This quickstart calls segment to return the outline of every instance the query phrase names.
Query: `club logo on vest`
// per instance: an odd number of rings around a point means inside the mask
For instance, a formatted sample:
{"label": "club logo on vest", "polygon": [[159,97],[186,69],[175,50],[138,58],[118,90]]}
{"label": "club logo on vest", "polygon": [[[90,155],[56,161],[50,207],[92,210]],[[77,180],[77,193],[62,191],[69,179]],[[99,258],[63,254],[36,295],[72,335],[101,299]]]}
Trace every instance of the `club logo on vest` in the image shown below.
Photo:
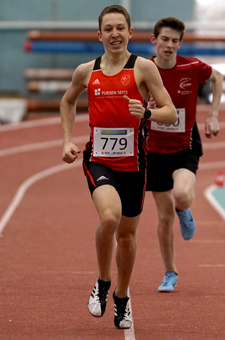
{"label": "club logo on vest", "polygon": [[179,86],[181,90],[178,90],[178,94],[179,93],[182,95],[187,95],[191,93],[192,93],[192,81],[191,83],[192,79],[190,78],[182,78],[180,81],[180,82]]}
{"label": "club logo on vest", "polygon": [[186,90],[188,86],[191,86],[191,78],[182,78],[180,82],[180,86],[181,88]]}
{"label": "club logo on vest", "polygon": [[121,81],[124,86],[127,86],[129,84],[130,80],[130,75],[126,75],[121,77]]}

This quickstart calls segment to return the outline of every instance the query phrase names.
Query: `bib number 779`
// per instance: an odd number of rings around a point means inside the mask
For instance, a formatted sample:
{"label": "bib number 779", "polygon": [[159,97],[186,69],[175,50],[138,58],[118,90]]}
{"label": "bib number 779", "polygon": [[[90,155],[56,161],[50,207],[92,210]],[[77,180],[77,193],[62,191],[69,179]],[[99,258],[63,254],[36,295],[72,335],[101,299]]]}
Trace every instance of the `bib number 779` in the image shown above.
{"label": "bib number 779", "polygon": [[112,148],[110,149],[113,150],[117,147],[116,146],[118,142],[120,144],[119,149],[121,150],[125,150],[127,146],[127,139],[125,138],[116,138],[100,137],[102,138],[100,139],[105,141],[103,146],[102,149],[103,150],[107,149],[107,144],[110,143],[111,143],[111,146],[108,146]]}
{"label": "bib number 779", "polygon": [[94,128],[94,156],[105,157],[113,157],[134,156],[134,128],[117,128],[113,129],[107,128]]}

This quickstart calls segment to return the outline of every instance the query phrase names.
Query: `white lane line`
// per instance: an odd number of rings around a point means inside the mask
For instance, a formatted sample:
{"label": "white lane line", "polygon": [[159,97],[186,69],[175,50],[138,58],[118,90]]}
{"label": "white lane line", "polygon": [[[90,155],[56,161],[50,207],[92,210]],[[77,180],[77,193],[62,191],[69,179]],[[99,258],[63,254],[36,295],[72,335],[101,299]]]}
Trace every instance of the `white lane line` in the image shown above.
{"label": "white lane line", "polygon": [[[198,128],[200,131],[204,131],[205,129],[205,123],[197,123]],[[225,122],[220,121],[220,120],[219,118],[219,123],[220,129],[221,129],[225,128]]]}
{"label": "white lane line", "polygon": [[0,125],[0,132],[10,131],[36,127],[43,126],[47,125],[45,126],[51,125],[60,124],[60,118],[58,117],[53,117],[55,118],[50,118],[40,119],[28,121],[24,121],[16,123],[12,123],[3,125]]}
{"label": "white lane line", "polygon": [[[49,169],[42,172],[31,177],[20,186],[13,200],[5,213],[0,221],[0,234],[8,222],[17,207],[22,199],[28,187],[40,179],[58,172],[72,168],[64,164]],[[34,127],[48,125],[60,124],[60,117],[54,117],[56,118],[43,119],[34,121],[24,122],[13,124],[9,124],[6,126],[0,126],[0,131],[8,131],[17,129],[21,129]],[[4,156],[15,153],[47,148],[49,147],[53,147],[62,145],[62,140],[54,140],[56,141],[38,143],[12,148],[5,149],[0,151],[0,156]],[[200,163],[200,169],[203,170],[212,169],[225,166],[225,162],[216,162],[214,163]],[[203,149],[216,149],[225,147],[224,142],[210,142],[208,143],[203,143]],[[124,330],[125,340],[135,340],[134,327],[133,325],[130,329]],[[76,122],[81,121],[88,121],[88,114],[83,114],[76,117]],[[82,136],[73,139],[74,143],[84,142],[88,136]],[[199,130],[204,130],[204,123],[198,124]],[[225,128],[225,122],[220,122],[220,128]],[[78,166],[82,161],[78,161],[71,166]],[[131,301],[129,301],[131,314],[132,312],[131,305]]]}
{"label": "white lane line", "polygon": [[211,192],[217,188],[216,185],[211,185],[205,190],[204,194],[207,199],[209,202],[214,208],[223,219],[225,220],[225,211],[214,197]]}
{"label": "white lane line", "polygon": [[[13,123],[2,125],[0,125],[0,132],[15,130],[30,128],[41,126],[44,126],[60,124],[61,122],[60,116],[56,117],[49,118],[39,119],[27,121],[22,121],[17,123]],[[76,122],[78,122],[87,121],[89,118],[88,113],[85,113],[81,114],[77,114],[76,118]]]}
{"label": "white lane line", "polygon": [[222,142],[213,142],[203,143],[203,151],[206,150],[217,149],[221,149],[225,148],[225,141],[220,141]]}
{"label": "white lane line", "polygon": [[[33,184],[42,179],[62,171],[71,169],[71,167],[76,167],[81,166],[82,162],[82,160],[78,160],[74,163],[69,165],[67,164],[63,164],[52,167],[36,174],[27,179],[26,181],[21,184],[16,193],[13,199],[4,214],[0,221],[0,235],[7,224],[14,213],[17,207],[18,207],[26,192]],[[124,330],[124,334],[125,340],[136,340],[134,330],[134,323],[130,329],[126,329]],[[131,304],[131,297],[129,301],[129,306],[131,314],[133,320]],[[128,293],[130,297],[129,291],[128,289]]]}
{"label": "white lane line", "polygon": [[130,292],[128,287],[128,295],[130,298],[128,302],[129,303],[129,307],[133,323],[131,327],[132,328],[126,329],[124,330],[124,334],[125,340],[133,340],[137,339],[135,337],[134,324],[132,312],[131,301]]}
{"label": "white lane line", "polygon": [[70,164],[61,164],[50,168],[40,172],[30,177],[24,182],[21,184],[16,193],[13,199],[4,214],[0,221],[0,235],[3,230],[7,224],[17,208],[29,187],[35,183],[36,182],[46,177],[62,171],[71,169],[71,167],[77,167],[81,165],[82,164],[82,160],[78,160],[74,163],[69,165]]}
{"label": "white lane line", "polygon": [[215,169],[219,170],[220,168],[224,168],[225,166],[225,161],[220,161],[222,162],[214,162],[206,163],[202,162],[202,163],[200,162],[199,166],[199,170],[206,170]]}
{"label": "white lane line", "polygon": [[[23,121],[16,123],[11,123],[3,125],[0,125],[0,132],[5,131],[16,130],[41,126],[53,125],[60,124],[61,122],[60,115],[59,117],[47,118],[39,119],[28,121]],[[76,122],[88,121],[89,117],[88,113],[84,113],[80,114],[77,114],[75,123],[76,125]],[[201,123],[197,124],[200,131],[203,131],[205,128],[205,123]],[[220,126],[220,130],[221,129],[225,128],[225,122],[219,122]]]}
{"label": "white lane line", "polygon": [[[13,147],[0,150],[0,157],[6,156],[14,154],[19,153],[35,150],[61,146],[63,142],[62,139],[57,139],[59,140],[54,140],[36,143],[21,145],[17,147]],[[225,148],[225,141],[223,142],[215,142],[203,143],[203,149],[209,150],[212,149],[216,149],[216,150]],[[85,143],[89,140],[90,136],[86,135],[84,136],[75,137],[71,140],[75,143]],[[203,163],[205,162],[199,164],[201,169],[207,168],[209,163]]]}
{"label": "white lane line", "polygon": [[[16,147],[8,148],[0,150],[0,157],[16,154],[24,152],[42,149],[49,149],[47,148],[62,146],[63,144],[63,140],[61,139],[57,140],[56,140],[41,142],[39,143],[27,144]],[[82,136],[73,138],[72,141],[75,143],[84,143],[88,141],[89,140],[89,136],[88,135],[86,136]]]}

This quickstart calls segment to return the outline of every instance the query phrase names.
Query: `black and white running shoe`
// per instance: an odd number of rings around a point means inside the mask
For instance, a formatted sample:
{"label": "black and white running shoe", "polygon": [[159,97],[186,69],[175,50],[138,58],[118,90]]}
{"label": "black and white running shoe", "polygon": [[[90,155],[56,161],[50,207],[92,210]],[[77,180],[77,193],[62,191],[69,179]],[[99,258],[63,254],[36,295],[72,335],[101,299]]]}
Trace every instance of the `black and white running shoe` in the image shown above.
{"label": "black and white running shoe", "polygon": [[124,298],[119,298],[115,295],[115,291],[113,292],[114,306],[114,324],[117,328],[122,329],[129,329],[132,325],[132,317],[131,313],[129,309],[129,302],[128,304],[129,297],[127,296]]}
{"label": "black and white running shoe", "polygon": [[102,317],[105,312],[107,299],[108,297],[109,289],[111,285],[111,281],[106,281],[108,282],[102,281],[99,277],[94,287],[91,295],[88,302],[88,309],[91,315],[92,315],[96,317]]}

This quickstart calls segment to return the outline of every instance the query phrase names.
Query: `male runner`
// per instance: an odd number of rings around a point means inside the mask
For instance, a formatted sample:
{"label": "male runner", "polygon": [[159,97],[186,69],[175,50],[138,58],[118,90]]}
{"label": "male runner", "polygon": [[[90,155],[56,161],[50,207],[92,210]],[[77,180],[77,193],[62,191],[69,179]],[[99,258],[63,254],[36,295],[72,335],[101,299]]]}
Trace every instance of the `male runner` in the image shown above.
{"label": "male runner", "polygon": [[[196,123],[196,111],[198,88],[200,84],[204,84],[209,79],[213,85],[213,99],[205,125],[205,133],[208,138],[217,135],[219,131],[218,114],[222,90],[223,77],[217,70],[195,58],[188,58],[177,55],[177,51],[181,46],[185,28],[184,23],[175,17],[168,17],[159,20],[155,25],[151,40],[156,47],[156,55],[151,59],[157,66],[163,81],[164,85],[169,93],[178,113],[178,119],[175,124],[159,124],[155,122],[146,121],[147,131],[146,137],[148,153],[147,160],[147,171],[148,177],[146,190],[153,192],[158,214],[158,224],[157,231],[161,253],[166,273],[162,283],[158,288],[158,292],[172,292],[177,282],[178,277],[175,263],[173,225],[174,219],[173,197],[175,201],[175,210],[178,216],[182,235],[185,240],[191,239],[195,232],[195,222],[189,208],[194,200],[194,188],[199,159],[202,154],[202,147],[200,137]],[[148,104],[150,108],[155,106],[153,94]]]}
{"label": "male runner", "polygon": [[[113,5],[103,9],[99,17],[99,27],[98,38],[104,44],[105,53],[95,60],[79,65],[75,70],[72,81],[61,102],[61,116],[63,135],[63,160],[68,163],[74,162],[80,151],[71,141],[76,112],[76,102],[81,92],[87,88],[89,103],[89,122],[91,130],[89,143],[87,142],[83,157],[83,167],[94,204],[99,216],[99,223],[96,232],[96,248],[99,272],[99,276],[89,300],[88,305],[89,312],[94,316],[99,317],[104,315],[108,293],[111,283],[111,261],[115,234],[117,243],[116,253],[117,273],[117,283],[113,295],[115,312],[114,317],[114,325],[119,328],[130,328],[132,324],[129,308],[127,292],[134,264],[136,251],[136,231],[143,205],[146,173],[145,165],[145,155],[143,147],[142,118],[149,119],[159,123],[173,124],[177,118],[176,111],[170,97],[164,87],[154,62],[132,55],[127,49],[128,42],[133,33],[129,14],[123,6]],[[143,107],[143,99],[147,100],[149,91],[153,94],[159,108],[150,111]]]}

